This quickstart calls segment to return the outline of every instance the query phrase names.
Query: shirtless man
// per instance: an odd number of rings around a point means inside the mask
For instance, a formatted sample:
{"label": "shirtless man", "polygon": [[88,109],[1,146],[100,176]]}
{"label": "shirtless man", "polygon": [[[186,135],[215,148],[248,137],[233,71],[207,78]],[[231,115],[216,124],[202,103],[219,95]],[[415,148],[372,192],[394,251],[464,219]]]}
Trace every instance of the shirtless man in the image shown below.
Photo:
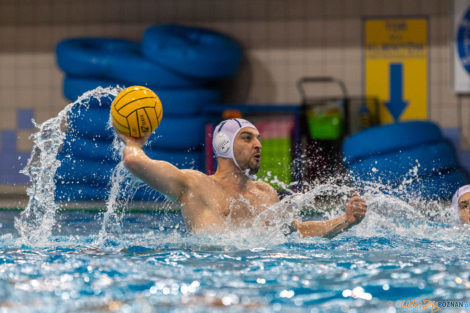
{"label": "shirtless man", "polygon": [[[255,217],[272,205],[280,201],[275,189],[265,182],[251,180],[247,174],[255,174],[260,167],[261,153],[260,135],[255,126],[246,120],[240,119],[230,119],[222,122],[215,128],[213,136],[213,149],[217,159],[218,165],[216,173],[210,176],[195,170],[181,170],[167,162],[150,159],[143,151],[142,147],[148,138],[133,138],[120,134],[121,139],[126,143],[123,154],[123,161],[125,165],[133,174],[141,179],[151,187],[159,191],[180,204],[182,213],[186,226],[194,233],[208,232],[217,233],[226,231],[233,227],[251,227]],[[292,231],[297,231],[303,236],[320,236],[331,237],[361,221],[365,215],[367,207],[363,199],[354,194],[347,204],[346,213],[342,216],[326,221],[293,221],[290,227]]]}

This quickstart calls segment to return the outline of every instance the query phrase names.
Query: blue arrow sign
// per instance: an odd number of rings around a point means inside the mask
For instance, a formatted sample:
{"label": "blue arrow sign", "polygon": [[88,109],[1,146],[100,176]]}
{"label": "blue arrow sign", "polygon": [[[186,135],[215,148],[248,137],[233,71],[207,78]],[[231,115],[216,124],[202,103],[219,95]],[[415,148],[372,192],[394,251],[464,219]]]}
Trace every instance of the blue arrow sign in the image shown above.
{"label": "blue arrow sign", "polygon": [[390,100],[385,103],[386,106],[396,122],[397,122],[405,109],[408,105],[408,102],[403,100],[403,63],[390,63]]}

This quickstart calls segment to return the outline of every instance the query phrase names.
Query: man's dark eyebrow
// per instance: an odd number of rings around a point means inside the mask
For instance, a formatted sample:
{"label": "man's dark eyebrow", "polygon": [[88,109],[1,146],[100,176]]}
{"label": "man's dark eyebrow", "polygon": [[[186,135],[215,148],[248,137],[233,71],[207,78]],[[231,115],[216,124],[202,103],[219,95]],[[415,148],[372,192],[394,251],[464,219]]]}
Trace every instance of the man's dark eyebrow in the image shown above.
{"label": "man's dark eyebrow", "polygon": [[261,140],[261,138],[260,134],[256,135],[253,133],[249,131],[242,131],[238,136],[248,135],[250,136],[254,136],[259,140]]}

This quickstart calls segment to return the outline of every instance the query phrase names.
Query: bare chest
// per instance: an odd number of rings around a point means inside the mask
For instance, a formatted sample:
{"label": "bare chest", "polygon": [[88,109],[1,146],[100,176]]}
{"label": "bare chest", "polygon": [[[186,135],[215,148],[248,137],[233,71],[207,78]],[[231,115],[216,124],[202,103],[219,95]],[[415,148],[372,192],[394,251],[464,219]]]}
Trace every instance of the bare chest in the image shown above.
{"label": "bare chest", "polygon": [[260,190],[256,190],[256,189],[249,192],[242,193],[240,194],[232,192],[227,192],[222,205],[219,208],[219,213],[226,218],[227,221],[237,224],[246,224],[246,222],[251,221],[261,212],[265,210],[267,206],[266,196]]}
{"label": "bare chest", "polygon": [[216,224],[220,225],[249,226],[253,221],[256,216],[269,207],[269,203],[270,195],[267,191],[260,188],[255,184],[252,185],[243,192],[238,192],[209,180],[209,184],[199,184],[186,193],[182,200],[182,212],[186,221],[195,225]]}

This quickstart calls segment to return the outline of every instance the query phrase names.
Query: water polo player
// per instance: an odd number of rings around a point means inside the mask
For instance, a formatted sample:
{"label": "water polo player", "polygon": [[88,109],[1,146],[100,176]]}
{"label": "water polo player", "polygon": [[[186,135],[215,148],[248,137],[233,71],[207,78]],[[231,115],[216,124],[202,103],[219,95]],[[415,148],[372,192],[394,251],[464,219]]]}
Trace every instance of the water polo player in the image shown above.
{"label": "water polo player", "polygon": [[459,224],[470,224],[470,185],[466,185],[459,188],[455,193],[452,200],[452,207],[454,211],[455,215],[454,215],[456,219]]}
{"label": "water polo player", "polygon": [[[141,148],[149,137],[137,138],[119,134],[126,145],[123,152],[123,162],[130,171],[150,186],[164,194],[180,204],[181,210],[185,223],[189,229],[195,233],[208,232],[217,233],[240,227],[252,227],[256,216],[280,200],[274,188],[265,182],[252,180],[249,175],[257,172],[260,166],[261,158],[261,146],[259,132],[253,124],[243,119],[228,119],[216,126],[213,136],[213,149],[217,159],[218,166],[215,174],[210,176],[195,170],[179,169],[167,162],[150,159]],[[297,231],[304,236],[323,236],[330,237],[358,223],[364,218],[367,208],[365,201],[354,193],[349,201],[344,215],[327,221],[291,221],[291,231]]]}

